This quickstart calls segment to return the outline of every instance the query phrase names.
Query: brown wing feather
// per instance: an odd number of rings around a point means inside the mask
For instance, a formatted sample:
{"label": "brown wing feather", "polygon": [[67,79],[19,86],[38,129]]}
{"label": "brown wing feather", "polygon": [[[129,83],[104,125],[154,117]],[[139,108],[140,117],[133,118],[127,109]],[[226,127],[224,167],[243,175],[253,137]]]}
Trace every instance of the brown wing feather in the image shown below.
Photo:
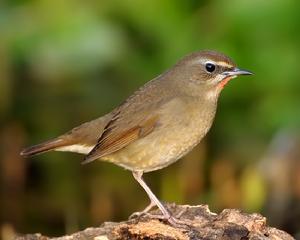
{"label": "brown wing feather", "polygon": [[120,132],[114,133],[114,127],[108,124],[106,130],[101,137],[98,142],[98,143],[86,157],[82,163],[85,164],[112,153],[117,151],[123,148],[132,142],[147,135],[152,132],[157,122],[158,118],[157,116],[148,119],[144,121],[138,125]]}
{"label": "brown wing feather", "polygon": [[151,133],[159,121],[159,110],[161,106],[172,98],[172,92],[170,88],[162,87],[163,85],[168,83],[161,78],[157,78],[149,82],[139,89],[132,95],[126,99],[126,101],[113,111],[113,115],[110,121],[106,125],[104,130],[96,145],[85,158],[83,163],[87,163],[122,149],[131,143]]}

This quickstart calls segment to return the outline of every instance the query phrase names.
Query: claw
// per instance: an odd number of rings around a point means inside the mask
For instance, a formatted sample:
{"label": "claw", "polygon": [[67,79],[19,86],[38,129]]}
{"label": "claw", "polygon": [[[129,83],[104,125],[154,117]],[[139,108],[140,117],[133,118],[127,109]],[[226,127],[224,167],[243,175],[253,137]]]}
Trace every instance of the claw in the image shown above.
{"label": "claw", "polygon": [[155,207],[156,207],[156,204],[155,203],[151,201],[150,203],[143,211],[139,212],[135,212],[129,216],[129,219],[138,218],[142,217],[143,215],[147,215],[150,210]]}

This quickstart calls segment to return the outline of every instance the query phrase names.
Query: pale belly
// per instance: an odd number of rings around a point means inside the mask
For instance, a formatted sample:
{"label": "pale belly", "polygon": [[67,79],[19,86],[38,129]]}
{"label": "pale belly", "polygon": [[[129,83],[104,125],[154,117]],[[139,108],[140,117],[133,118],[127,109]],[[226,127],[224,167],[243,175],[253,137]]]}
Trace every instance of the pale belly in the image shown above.
{"label": "pale belly", "polygon": [[209,114],[197,113],[197,115],[193,114],[188,116],[183,116],[171,119],[165,118],[159,127],[154,131],[145,137],[138,140],[130,144],[126,147],[114,153],[102,158],[102,160],[112,162],[127,169],[134,171],[139,171],[148,172],[163,168],[173,163],[186,154],[201,141],[201,140],[206,134],[210,128],[214,117],[214,112]]}

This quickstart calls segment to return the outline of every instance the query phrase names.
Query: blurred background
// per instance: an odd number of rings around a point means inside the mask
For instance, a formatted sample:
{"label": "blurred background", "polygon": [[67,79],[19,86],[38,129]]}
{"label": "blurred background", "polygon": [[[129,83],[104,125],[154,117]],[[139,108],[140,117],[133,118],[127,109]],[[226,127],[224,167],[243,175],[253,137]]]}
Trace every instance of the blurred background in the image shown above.
{"label": "blurred background", "polygon": [[215,122],[205,140],[183,159],[169,167],[146,175],[146,180],[161,200],[183,204],[209,204],[212,211],[220,211],[225,208],[240,208],[247,212],[259,212],[268,218],[268,223],[299,237],[300,229],[300,74],[299,70],[300,54],[300,2],[295,0],[275,0],[269,1],[247,0],[154,0],[150,1],[142,0],[81,1],[77,0],[5,0],[0,2],[0,175],[0,226],[2,238],[10,236],[13,232],[26,233],[40,232],[52,236],[57,236],[100,224],[105,221],[123,221],[133,212],[143,209],[148,203],[148,198],[129,172],[109,163],[97,162],[84,166],[80,164],[84,156],[72,153],[53,152],[28,159],[20,158],[19,153],[21,148],[56,136],[84,122],[105,114],[131,94],[134,90],[172,65],[181,57],[191,52],[204,49],[214,49],[225,53],[233,58],[241,68],[245,68],[255,72],[254,76],[232,80],[222,93]]}

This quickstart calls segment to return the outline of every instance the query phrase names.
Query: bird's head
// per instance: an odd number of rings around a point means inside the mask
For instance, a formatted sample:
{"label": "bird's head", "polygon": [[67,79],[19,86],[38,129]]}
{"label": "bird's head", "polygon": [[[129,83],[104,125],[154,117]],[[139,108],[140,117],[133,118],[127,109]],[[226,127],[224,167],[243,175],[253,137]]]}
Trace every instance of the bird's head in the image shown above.
{"label": "bird's head", "polygon": [[238,68],[236,64],[228,57],[223,54],[213,51],[202,51],[193,53],[185,57],[176,64],[175,68],[180,75],[184,77],[180,80],[184,79],[185,84],[191,85],[194,89],[197,89],[197,85],[201,89],[205,89],[219,93],[222,88],[228,83],[228,81],[240,75],[249,75],[253,74],[249,71]]}

